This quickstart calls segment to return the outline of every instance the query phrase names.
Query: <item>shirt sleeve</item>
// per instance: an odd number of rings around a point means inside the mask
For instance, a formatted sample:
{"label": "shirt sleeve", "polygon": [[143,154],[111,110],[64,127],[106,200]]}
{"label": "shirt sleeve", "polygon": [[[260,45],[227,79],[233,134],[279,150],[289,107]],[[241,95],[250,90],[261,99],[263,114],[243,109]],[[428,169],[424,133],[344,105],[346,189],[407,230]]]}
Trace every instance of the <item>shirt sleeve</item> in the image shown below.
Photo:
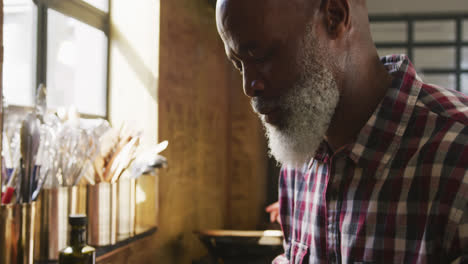
{"label": "shirt sleeve", "polygon": [[283,233],[284,240],[283,243],[285,253],[275,258],[272,263],[275,264],[282,264],[289,263],[289,250],[291,238],[291,227],[293,217],[294,191],[294,171],[283,167],[281,170],[279,178],[279,211],[281,222],[281,226]]}

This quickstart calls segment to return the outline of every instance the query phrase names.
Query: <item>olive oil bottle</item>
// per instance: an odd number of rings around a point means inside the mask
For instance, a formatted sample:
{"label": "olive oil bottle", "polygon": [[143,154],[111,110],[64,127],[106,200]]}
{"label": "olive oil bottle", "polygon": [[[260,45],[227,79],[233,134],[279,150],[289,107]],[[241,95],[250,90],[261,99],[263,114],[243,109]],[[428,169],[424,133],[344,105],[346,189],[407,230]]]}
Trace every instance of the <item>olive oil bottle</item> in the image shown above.
{"label": "olive oil bottle", "polygon": [[69,245],[60,252],[59,257],[59,264],[95,264],[95,249],[91,247],[86,244],[86,233],[87,219],[86,215],[69,215],[69,223],[71,227]]}

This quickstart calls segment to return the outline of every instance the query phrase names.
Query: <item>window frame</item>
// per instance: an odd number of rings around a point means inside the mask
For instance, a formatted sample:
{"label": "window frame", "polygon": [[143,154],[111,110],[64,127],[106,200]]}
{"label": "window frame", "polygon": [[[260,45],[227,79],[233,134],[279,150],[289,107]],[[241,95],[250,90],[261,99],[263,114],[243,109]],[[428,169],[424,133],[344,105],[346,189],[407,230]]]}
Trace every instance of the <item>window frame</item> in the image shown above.
{"label": "window frame", "polygon": [[[86,118],[103,118],[108,119],[109,115],[109,70],[110,38],[109,34],[110,30],[110,11],[106,12],[101,10],[94,6],[82,0],[32,0],[37,8],[37,27],[36,31],[37,35],[36,42],[36,76],[35,87],[39,87],[39,84],[45,84],[47,87],[47,64],[48,30],[48,10],[49,8],[62,14],[65,16],[73,18],[103,32],[107,36],[106,73],[106,83],[105,87],[106,91],[106,112],[104,116],[89,114],[79,114]],[[111,1],[108,0],[109,11],[111,7]]]}
{"label": "window frame", "polygon": [[[415,48],[455,48],[455,68],[433,67],[435,68],[422,67],[421,72],[428,74],[454,74],[456,79],[455,84],[455,88],[457,91],[461,91],[461,82],[462,74],[468,74],[468,69],[462,69],[462,48],[468,48],[468,41],[463,41],[463,22],[468,20],[468,13],[433,13],[429,14],[415,13],[408,13],[396,15],[391,14],[373,15],[368,16],[371,24],[380,23],[393,23],[402,22],[406,23],[407,29],[406,28],[407,37],[406,41],[397,41],[393,42],[389,41],[376,41],[375,44],[377,48],[384,48],[388,49],[395,48],[402,48],[407,50],[407,54],[410,60],[414,60],[414,52]],[[439,21],[446,21],[455,22],[455,41],[415,41],[415,32],[414,28],[416,22],[436,22]]]}

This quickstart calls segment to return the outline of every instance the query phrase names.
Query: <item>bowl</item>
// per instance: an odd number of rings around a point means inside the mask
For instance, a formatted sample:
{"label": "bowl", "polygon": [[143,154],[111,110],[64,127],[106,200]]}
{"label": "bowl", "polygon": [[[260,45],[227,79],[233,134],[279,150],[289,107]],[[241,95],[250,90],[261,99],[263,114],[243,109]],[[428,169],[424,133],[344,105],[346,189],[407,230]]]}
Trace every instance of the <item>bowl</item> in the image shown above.
{"label": "bowl", "polygon": [[282,242],[283,238],[281,230],[248,231],[232,230],[203,230],[201,231],[196,231],[195,233],[207,248],[214,263],[220,263],[229,264],[233,263],[252,264],[257,264],[270,263],[278,255],[283,253],[283,249]]}

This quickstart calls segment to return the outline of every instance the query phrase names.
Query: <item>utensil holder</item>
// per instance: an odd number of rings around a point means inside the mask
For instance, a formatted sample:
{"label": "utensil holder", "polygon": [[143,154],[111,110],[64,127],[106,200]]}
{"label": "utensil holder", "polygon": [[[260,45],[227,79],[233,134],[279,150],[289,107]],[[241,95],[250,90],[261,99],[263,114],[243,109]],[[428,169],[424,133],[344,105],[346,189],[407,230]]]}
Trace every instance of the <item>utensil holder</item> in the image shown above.
{"label": "utensil holder", "polygon": [[153,228],[158,226],[158,211],[159,207],[158,200],[158,188],[159,178],[155,172],[152,174],[145,174],[136,179],[136,202],[135,209],[136,207],[135,222],[135,234],[140,234],[145,232]]}
{"label": "utensil holder", "polygon": [[59,251],[67,246],[69,238],[69,233],[68,216],[71,214],[86,214],[86,188],[83,186],[74,186],[72,187],[61,187],[49,189],[43,189],[39,197],[37,206],[39,214],[37,218],[35,248],[35,260],[41,261],[58,260]]}
{"label": "utensil holder", "polygon": [[89,185],[87,191],[88,196],[87,199],[88,231],[88,243],[93,246],[103,246],[115,244],[117,240],[117,183],[108,183],[104,182],[94,185]]}
{"label": "utensil holder", "polygon": [[86,215],[87,211],[87,187],[83,185],[78,186],[68,187],[69,199],[69,215],[72,214],[76,215],[77,214],[81,214]]}
{"label": "utensil holder", "polygon": [[135,191],[135,179],[129,178],[121,178],[117,183],[117,212],[117,240],[119,241],[124,240],[131,237],[135,235],[135,220],[136,206],[135,198],[136,200]]}
{"label": "utensil holder", "polygon": [[34,240],[34,232],[36,208],[36,202],[31,203],[4,205],[0,206],[0,263],[17,264],[33,264]]}

